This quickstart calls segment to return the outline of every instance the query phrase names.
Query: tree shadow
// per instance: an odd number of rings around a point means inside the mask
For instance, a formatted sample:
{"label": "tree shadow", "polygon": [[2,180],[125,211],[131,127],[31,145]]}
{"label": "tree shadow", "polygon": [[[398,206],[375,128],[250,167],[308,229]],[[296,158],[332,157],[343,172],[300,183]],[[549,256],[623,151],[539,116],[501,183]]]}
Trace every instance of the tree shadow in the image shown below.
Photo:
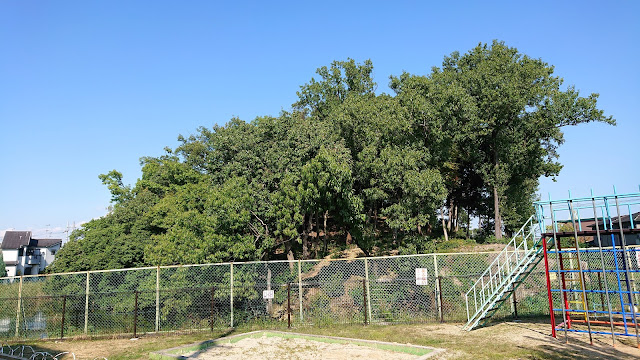
{"label": "tree shadow", "polygon": [[24,359],[53,360],[72,359],[76,359],[75,355],[71,353],[53,349],[38,345],[37,346],[33,345],[15,344],[10,345],[2,343],[0,350],[0,358],[3,358],[2,355],[9,355],[11,358]]}
{"label": "tree shadow", "polygon": [[615,359],[636,359],[640,358],[640,350],[632,346],[627,345],[617,340],[614,348],[611,343],[606,342],[598,336],[593,338],[593,346],[580,335],[582,334],[569,333],[559,332],[557,339],[552,337],[550,333],[536,328],[530,324],[524,323],[509,323],[510,326],[518,327],[544,335],[543,339],[537,337],[525,335],[523,344],[543,341],[547,343],[531,346],[522,345],[517,347],[533,352],[534,355],[541,359],[564,359],[581,360],[594,359],[598,360]]}

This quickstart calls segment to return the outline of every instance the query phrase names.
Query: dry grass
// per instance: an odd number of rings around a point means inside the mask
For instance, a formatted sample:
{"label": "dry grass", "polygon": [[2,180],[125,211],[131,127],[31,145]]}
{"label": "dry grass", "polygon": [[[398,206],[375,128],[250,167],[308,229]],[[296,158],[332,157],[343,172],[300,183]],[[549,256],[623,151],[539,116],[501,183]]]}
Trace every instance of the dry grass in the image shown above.
{"label": "dry grass", "polygon": [[[458,324],[380,325],[363,326],[359,325],[348,325],[319,328],[295,328],[294,332],[374,340],[430,346],[447,349],[446,354],[440,358],[455,359],[569,359],[573,360],[600,359],[640,359],[640,350],[635,347],[635,339],[629,338],[617,343],[615,348],[611,346],[611,337],[596,335],[594,345],[590,345],[586,334],[569,334],[569,344],[564,343],[564,333],[559,333],[559,340],[549,337],[550,327],[545,322],[531,322],[506,322],[468,332],[462,330]],[[32,344],[51,352],[69,351],[75,353],[77,358],[83,359],[101,357],[112,359],[146,359],[151,351],[160,350],[228,335],[241,333],[255,329],[241,328],[228,331],[219,331],[180,335],[146,336],[136,340],[125,339],[73,340],[60,342],[42,341]]]}

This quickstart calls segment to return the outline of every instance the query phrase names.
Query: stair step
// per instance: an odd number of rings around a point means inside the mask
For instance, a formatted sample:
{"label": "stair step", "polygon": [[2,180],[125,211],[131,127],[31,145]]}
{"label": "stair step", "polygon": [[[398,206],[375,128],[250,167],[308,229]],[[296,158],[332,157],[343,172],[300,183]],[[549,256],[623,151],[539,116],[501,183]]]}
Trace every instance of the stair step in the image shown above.
{"label": "stair step", "polygon": [[[507,302],[509,298],[533,271],[542,259],[541,253],[544,245],[540,237],[534,237],[533,244],[525,255],[518,258],[518,265],[508,265],[509,269],[505,267],[492,274],[489,280],[491,285],[491,294],[486,299],[486,305],[472,316],[463,328],[466,330],[471,330],[477,327],[482,326]],[[486,289],[482,289],[486,293]]]}

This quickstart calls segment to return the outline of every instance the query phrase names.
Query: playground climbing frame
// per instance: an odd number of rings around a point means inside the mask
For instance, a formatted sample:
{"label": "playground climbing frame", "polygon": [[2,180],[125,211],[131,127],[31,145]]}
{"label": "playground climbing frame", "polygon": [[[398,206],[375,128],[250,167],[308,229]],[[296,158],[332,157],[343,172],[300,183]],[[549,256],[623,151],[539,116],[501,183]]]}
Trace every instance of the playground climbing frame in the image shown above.
{"label": "playground climbing frame", "polygon": [[635,337],[640,348],[639,321],[640,292],[636,283],[640,277],[640,204],[640,193],[616,194],[615,189],[613,195],[572,198],[536,202],[536,215],[544,245],[543,250],[552,334],[556,338],[558,331],[563,331],[567,342],[569,332],[588,333],[591,343],[593,334],[610,335],[614,346],[617,336]]}

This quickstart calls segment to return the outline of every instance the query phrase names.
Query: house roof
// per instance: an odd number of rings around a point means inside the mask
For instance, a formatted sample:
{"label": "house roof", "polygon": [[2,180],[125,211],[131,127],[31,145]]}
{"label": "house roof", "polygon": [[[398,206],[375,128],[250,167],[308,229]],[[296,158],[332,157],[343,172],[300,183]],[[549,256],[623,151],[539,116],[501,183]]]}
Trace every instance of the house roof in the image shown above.
{"label": "house roof", "polygon": [[24,246],[28,246],[31,239],[31,231],[6,231],[2,242],[1,249],[18,249]]}
{"label": "house roof", "polygon": [[[620,222],[625,223],[630,223],[630,220],[632,217],[634,225],[640,223],[640,212],[637,212],[630,215],[624,215],[620,217]],[[614,225],[614,227],[618,225],[618,217],[611,217],[611,221]],[[600,218],[598,222],[598,223],[601,227],[603,224],[602,218]],[[595,228],[595,224],[590,226],[594,228]]]}
{"label": "house roof", "polygon": [[34,247],[48,248],[62,243],[62,239],[31,239],[29,246]]}
{"label": "house roof", "polygon": [[18,249],[25,246],[46,248],[51,247],[58,244],[63,241],[60,239],[33,239],[31,231],[6,231],[5,235],[2,242],[1,248],[9,250],[14,249]]}

